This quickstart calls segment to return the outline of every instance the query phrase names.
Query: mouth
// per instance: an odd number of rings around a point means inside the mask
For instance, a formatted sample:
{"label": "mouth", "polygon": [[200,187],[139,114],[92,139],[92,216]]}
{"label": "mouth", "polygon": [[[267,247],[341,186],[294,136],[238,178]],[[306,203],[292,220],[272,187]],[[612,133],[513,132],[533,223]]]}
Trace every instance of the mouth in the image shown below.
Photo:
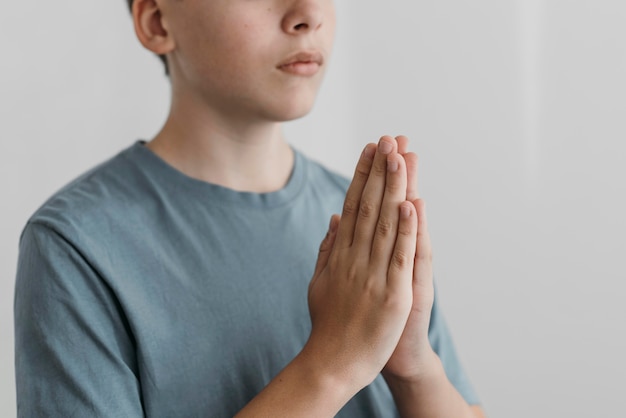
{"label": "mouth", "polygon": [[311,76],[315,75],[323,64],[323,55],[317,51],[301,51],[294,54],[279,64],[277,68],[282,71],[290,74],[302,76]]}

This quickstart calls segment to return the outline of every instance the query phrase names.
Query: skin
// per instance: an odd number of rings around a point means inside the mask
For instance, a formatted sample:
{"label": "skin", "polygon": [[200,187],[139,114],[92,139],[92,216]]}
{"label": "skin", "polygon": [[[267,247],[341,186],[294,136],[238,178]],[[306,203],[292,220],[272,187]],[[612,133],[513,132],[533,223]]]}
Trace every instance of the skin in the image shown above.
{"label": "skin", "polygon": [[[417,191],[417,155],[408,152],[406,137],[382,137],[379,143],[366,146],[347,194],[342,215],[332,217],[328,234],[322,244],[309,290],[309,305],[313,327],[303,351],[242,410],[238,416],[334,416],[344,404],[382,372],[404,417],[482,417],[479,407],[470,408],[448,381],[439,360],[429,345],[427,335],[430,311],[433,301],[432,278],[432,254],[424,204]],[[173,99],[168,119],[159,133],[147,144],[150,149],[171,165],[190,177],[238,190],[261,193],[279,190],[286,184],[293,166],[293,153],[282,135],[281,122],[307,115],[313,104],[327,65],[333,41],[335,18],[333,0],[134,0],[133,17],[137,37],[147,50],[168,56]],[[305,76],[282,72],[278,64],[302,50],[318,52],[324,60],[317,74]]]}

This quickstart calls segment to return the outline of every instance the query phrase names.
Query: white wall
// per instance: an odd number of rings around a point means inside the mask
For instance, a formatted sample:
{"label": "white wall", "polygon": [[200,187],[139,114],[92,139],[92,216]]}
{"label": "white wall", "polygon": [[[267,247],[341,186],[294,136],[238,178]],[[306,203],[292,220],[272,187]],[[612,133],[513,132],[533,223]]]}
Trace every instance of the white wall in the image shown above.
{"label": "white wall", "polygon": [[[420,159],[420,188],[427,202],[435,255],[435,272],[442,302],[459,351],[491,417],[614,417],[626,410],[626,359],[626,304],[622,301],[626,276],[623,260],[626,235],[626,3],[618,0],[490,0],[430,2],[371,2],[338,0],[340,27],[331,70],[313,114],[288,126],[287,133],[297,147],[345,174],[350,174],[362,145],[384,134],[408,134]],[[28,216],[52,193],[75,176],[139,138],[148,138],[158,130],[167,110],[168,89],[158,60],[142,50],[134,38],[123,0],[104,2],[9,2],[0,15],[0,168],[1,203],[0,244],[0,416],[15,416],[13,361],[12,300],[19,233]]]}

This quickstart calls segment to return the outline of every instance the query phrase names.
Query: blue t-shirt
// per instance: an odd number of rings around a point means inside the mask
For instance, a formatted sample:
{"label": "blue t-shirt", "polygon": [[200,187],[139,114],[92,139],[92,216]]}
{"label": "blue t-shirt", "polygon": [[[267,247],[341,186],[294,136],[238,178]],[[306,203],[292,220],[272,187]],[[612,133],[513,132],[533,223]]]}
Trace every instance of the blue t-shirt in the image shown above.
{"label": "blue t-shirt", "polygon": [[[48,200],[30,219],[22,234],[15,295],[15,337],[18,416],[29,417],[232,417],[263,389],[301,350],[311,330],[306,291],[313,271],[320,242],[326,232],[330,214],[340,213],[349,181],[296,152],[295,165],[287,186],[276,192],[260,194],[236,191],[190,178],[170,166],[139,142],[75,180]],[[447,329],[435,302],[429,337],[444,366],[448,377],[470,404],[478,401],[459,364]],[[338,417],[394,417],[398,414],[385,381],[381,376],[360,392],[339,412]]]}

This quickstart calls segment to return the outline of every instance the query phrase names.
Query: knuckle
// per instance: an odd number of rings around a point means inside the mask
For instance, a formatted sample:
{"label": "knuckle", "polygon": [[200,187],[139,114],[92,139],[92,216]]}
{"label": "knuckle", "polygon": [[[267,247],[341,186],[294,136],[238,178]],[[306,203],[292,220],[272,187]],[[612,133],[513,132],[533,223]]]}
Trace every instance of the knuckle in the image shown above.
{"label": "knuckle", "polygon": [[402,250],[396,250],[393,254],[391,260],[391,265],[396,268],[398,269],[402,269],[406,268],[409,264],[410,262],[410,258],[408,254],[404,251]]}
{"label": "knuckle", "polygon": [[391,181],[387,181],[385,186],[387,190],[388,193],[394,194],[401,190],[401,184],[397,179],[392,177]]}
{"label": "knuckle", "polygon": [[360,162],[357,166],[355,172],[355,179],[353,180],[358,180],[362,181],[367,179],[370,173],[371,164]]}
{"label": "knuckle", "polygon": [[390,235],[394,228],[392,227],[394,226],[392,222],[387,218],[381,217],[378,221],[377,228],[376,230],[378,235],[383,238],[387,237]]}
{"label": "knuckle", "polygon": [[357,263],[351,263],[347,268],[347,277],[348,281],[355,281],[359,278],[360,274],[360,269]]}
{"label": "knuckle", "polygon": [[362,218],[368,218],[372,217],[376,210],[376,206],[370,201],[366,200],[362,200],[360,206],[360,211],[359,213]]}
{"label": "knuckle", "polygon": [[388,292],[385,296],[383,303],[386,311],[391,312],[397,314],[404,312],[406,310],[404,298],[396,292]]}
{"label": "knuckle", "polygon": [[370,277],[363,284],[363,290],[366,295],[368,295],[369,300],[370,299],[375,299],[380,292],[380,290],[379,281],[374,278]]}
{"label": "knuckle", "polygon": [[329,248],[328,241],[329,243],[329,235],[327,234],[320,244],[319,248],[319,252],[321,253],[327,251]]}
{"label": "knuckle", "polygon": [[328,273],[330,278],[338,277],[337,276],[343,267],[340,264],[335,254],[330,253],[328,261],[325,267]]}
{"label": "knuckle", "polygon": [[398,229],[398,235],[404,237],[410,237],[414,235],[415,233],[413,229],[411,224],[407,222],[400,222]]}
{"label": "knuckle", "polygon": [[343,208],[343,215],[346,216],[350,216],[355,214],[357,210],[358,206],[358,202],[354,199],[349,197],[346,197]]}
{"label": "knuckle", "polygon": [[339,264],[340,258],[337,251],[333,251],[329,256],[327,265],[331,271],[334,271],[337,265]]}
{"label": "knuckle", "polygon": [[371,170],[373,174],[377,176],[382,177],[386,176],[387,169],[386,168],[386,164],[377,163],[373,164],[373,165]]}

